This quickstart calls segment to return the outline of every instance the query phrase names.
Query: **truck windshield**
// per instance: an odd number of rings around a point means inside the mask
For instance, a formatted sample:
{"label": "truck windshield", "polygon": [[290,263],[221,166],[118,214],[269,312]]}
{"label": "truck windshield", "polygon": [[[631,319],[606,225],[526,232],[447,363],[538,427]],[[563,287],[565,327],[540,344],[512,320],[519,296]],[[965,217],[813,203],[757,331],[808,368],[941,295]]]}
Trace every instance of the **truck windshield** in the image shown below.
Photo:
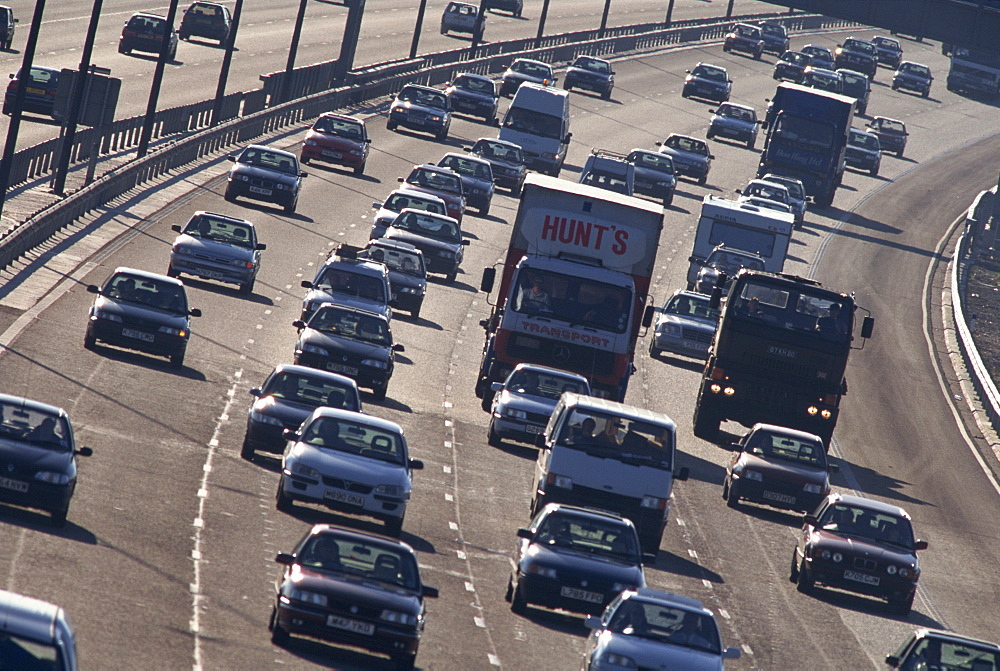
{"label": "truck windshield", "polygon": [[773,256],[776,239],[775,232],[745,227],[730,221],[713,220],[709,234],[709,244],[714,247],[724,244],[726,247],[749,251],[758,254],[765,259]]}
{"label": "truck windshield", "polygon": [[576,325],[588,326],[623,334],[627,327],[632,298],[631,293],[628,289],[604,283],[532,268],[520,272],[517,279],[513,302],[514,311],[523,314],[538,315]]}
{"label": "truck windshield", "polygon": [[577,449],[596,456],[603,456],[637,464],[672,470],[673,434],[671,428],[632,418],[586,410],[575,409],[563,426],[556,444]]}
{"label": "truck windshield", "polygon": [[777,119],[773,133],[777,138],[808,147],[817,148],[828,148],[833,146],[833,126],[828,123],[810,120],[805,118],[787,115],[780,115]]}
{"label": "truck windshield", "polygon": [[510,107],[504,121],[504,127],[513,130],[544,138],[561,139],[562,118],[556,116],[542,113],[519,107]]}
{"label": "truck windshield", "polygon": [[800,288],[781,287],[761,282],[756,282],[752,279],[743,282],[729,298],[733,305],[726,311],[741,320],[761,322],[782,330],[815,334],[817,338],[840,343],[850,343],[853,327],[853,307],[842,298],[833,298],[830,294],[819,289],[813,293]]}

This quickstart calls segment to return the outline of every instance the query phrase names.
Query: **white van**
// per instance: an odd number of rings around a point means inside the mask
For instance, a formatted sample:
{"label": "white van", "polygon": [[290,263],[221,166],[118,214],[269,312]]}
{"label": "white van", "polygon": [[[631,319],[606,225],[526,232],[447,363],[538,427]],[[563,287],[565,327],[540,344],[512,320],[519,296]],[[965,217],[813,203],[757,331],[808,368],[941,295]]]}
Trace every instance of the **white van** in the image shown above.
{"label": "white van", "polygon": [[673,480],[687,480],[688,468],[675,469],[676,451],[676,425],[667,415],[603,399],[566,392],[561,397],[552,414],[544,434],[544,444],[536,462],[532,517],[549,502],[566,503],[615,512],[632,520],[638,532],[643,553],[656,555],[668,519]]}
{"label": "white van", "polygon": [[504,117],[498,139],[511,142],[521,147],[527,167],[557,177],[564,163],[571,136],[569,129],[570,122],[568,91],[538,84],[526,82],[518,88]]}

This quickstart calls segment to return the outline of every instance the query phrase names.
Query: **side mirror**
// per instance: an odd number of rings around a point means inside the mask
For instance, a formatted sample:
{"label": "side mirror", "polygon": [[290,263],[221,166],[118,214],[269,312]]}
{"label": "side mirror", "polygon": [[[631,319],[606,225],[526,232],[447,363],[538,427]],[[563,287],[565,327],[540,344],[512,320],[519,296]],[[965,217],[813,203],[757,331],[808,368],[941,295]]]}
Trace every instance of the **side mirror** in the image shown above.
{"label": "side mirror", "polygon": [[731,646],[726,648],[723,654],[723,659],[739,659],[741,656],[741,649],[735,646]]}
{"label": "side mirror", "polygon": [[300,435],[298,431],[294,429],[284,429],[282,433],[283,438],[288,441],[298,441]]}
{"label": "side mirror", "polygon": [[171,230],[180,233],[182,230],[181,226],[176,224],[171,226]]}
{"label": "side mirror", "polygon": [[369,144],[373,141],[369,138],[365,138],[364,141],[364,143]]}
{"label": "side mirror", "polygon": [[815,515],[811,514],[805,514],[803,517],[803,522],[808,525],[815,526],[817,525],[818,521]]}
{"label": "side mirror", "polygon": [[928,547],[928,542],[925,540],[919,539],[915,541],[914,548],[916,550],[926,550]]}
{"label": "side mirror", "polygon": [[262,394],[262,389],[258,387],[254,387],[256,388],[251,388],[248,392],[252,397],[259,398]]}
{"label": "side mirror", "polygon": [[718,111],[715,109],[710,109],[707,111],[711,114],[714,114]]}
{"label": "side mirror", "polygon": [[420,470],[424,469],[424,461],[417,459],[410,459],[408,463],[410,470]]}
{"label": "side mirror", "polygon": [[305,171],[300,171],[299,176],[303,178],[308,177],[308,173]]}
{"label": "side mirror", "polygon": [[300,286],[307,289],[312,289],[313,285],[311,281],[307,280],[303,280],[302,282],[301,280]]}
{"label": "side mirror", "polygon": [[88,285],[86,290],[90,293],[96,294],[100,294],[100,289],[98,286],[94,285]]}
{"label": "side mirror", "polygon": [[873,333],[875,318],[867,315],[864,319],[862,324],[861,335],[862,338],[871,338]]}
{"label": "side mirror", "polygon": [[519,528],[516,533],[517,537],[530,540],[534,535],[529,529],[525,528]]}
{"label": "side mirror", "polygon": [[259,243],[256,245],[256,249],[259,250],[265,250],[267,246],[266,247],[266,243]]}
{"label": "side mirror", "polygon": [[306,328],[306,322],[300,319],[301,320],[296,320],[292,322],[292,325],[300,330]]}
{"label": "side mirror", "polygon": [[683,467],[674,473],[674,479],[681,481],[686,481],[689,477],[689,467]]}
{"label": "side mirror", "polygon": [[189,315],[192,317],[201,317],[202,315],[202,311],[197,308],[193,308],[189,310]]}
{"label": "side mirror", "polygon": [[275,558],[275,562],[281,564],[286,565],[290,565],[294,564],[296,560],[294,554],[286,553],[282,552],[277,554]]}
{"label": "side mirror", "polygon": [[397,343],[392,346],[392,351],[397,352],[404,352],[405,350],[405,346],[399,343]]}
{"label": "side mirror", "polygon": [[502,382],[492,382],[490,386],[491,391],[495,392],[499,392],[503,390],[504,386]]}
{"label": "side mirror", "polygon": [[427,586],[422,586],[422,596],[426,598],[439,598],[439,592],[438,588]]}
{"label": "side mirror", "polygon": [[226,157],[228,158],[227,159],[232,162],[235,162],[237,159],[236,155],[230,155]]}
{"label": "side mirror", "polygon": [[828,471],[831,473],[835,473],[839,472],[839,465],[837,464],[828,464]]}
{"label": "side mirror", "polygon": [[895,655],[888,655],[885,659],[885,663],[886,665],[894,668],[899,666],[900,662],[900,658]]}
{"label": "side mirror", "polygon": [[715,158],[715,156],[711,154],[709,154],[707,158],[710,160],[714,160]]}
{"label": "side mirror", "polygon": [[587,629],[595,630],[601,628],[603,624],[600,616],[589,616],[585,618],[584,624]]}
{"label": "side mirror", "polygon": [[568,132],[565,136],[563,143],[564,143],[568,144],[571,140],[572,136],[572,132]]}
{"label": "side mirror", "polygon": [[652,305],[646,305],[642,318],[641,324],[643,328],[649,328],[651,325],[655,311],[655,307]]}
{"label": "side mirror", "polygon": [[93,452],[92,448],[84,446],[78,449],[74,452],[79,456],[88,457],[92,456]]}
{"label": "side mirror", "polygon": [[467,239],[463,239],[460,244],[464,246],[467,246],[471,244],[471,241]]}
{"label": "side mirror", "polygon": [[495,267],[489,267],[484,269],[480,287],[480,290],[485,293],[491,293],[495,281],[496,271]]}
{"label": "side mirror", "polygon": [[378,209],[382,208],[383,204],[380,202],[373,202],[372,204],[372,208],[377,210]]}
{"label": "side mirror", "polygon": [[401,183],[404,182],[404,178],[400,177],[398,177],[397,180],[397,182]]}

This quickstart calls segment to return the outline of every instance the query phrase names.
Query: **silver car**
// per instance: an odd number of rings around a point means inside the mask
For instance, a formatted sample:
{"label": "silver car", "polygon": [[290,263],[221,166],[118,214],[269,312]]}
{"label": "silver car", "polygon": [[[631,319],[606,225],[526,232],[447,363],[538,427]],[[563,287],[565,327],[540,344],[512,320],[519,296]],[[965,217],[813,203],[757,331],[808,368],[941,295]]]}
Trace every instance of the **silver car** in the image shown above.
{"label": "silver car", "polygon": [[376,210],[370,234],[370,239],[380,238],[402,210],[407,208],[419,209],[438,214],[447,215],[447,204],[440,198],[431,194],[403,188],[392,191],[384,202],[373,202],[372,207]]}
{"label": "silver car", "polygon": [[683,290],[674,293],[660,309],[649,346],[649,355],[655,359],[664,351],[702,359],[706,358],[718,324],[719,311],[710,307],[710,296]]}
{"label": "silver car", "polygon": [[484,396],[484,405],[491,413],[488,435],[488,443],[497,448],[505,438],[533,444],[540,438],[562,393],[568,391],[589,396],[591,392],[588,380],[581,375],[539,365],[522,363],[515,368],[503,383],[495,382],[490,386],[494,394]]}
{"label": "silver car", "polygon": [[803,224],[807,206],[806,200],[807,196],[803,183],[799,179],[767,173],[761,179],[765,181],[785,186],[790,200],[790,204],[795,217],[794,228],[800,228]]}
{"label": "silver car", "polygon": [[62,608],[51,603],[0,589],[0,636],[3,668],[20,669],[50,669],[54,671],[75,671],[78,667],[74,632]]}
{"label": "silver car", "polygon": [[262,250],[266,249],[266,244],[258,242],[253,222],[204,211],[197,211],[183,228],[179,225],[173,225],[171,229],[180,234],[172,245],[167,275],[176,278],[182,273],[202,278],[237,284],[241,293],[246,294],[252,293],[256,277],[259,270]]}

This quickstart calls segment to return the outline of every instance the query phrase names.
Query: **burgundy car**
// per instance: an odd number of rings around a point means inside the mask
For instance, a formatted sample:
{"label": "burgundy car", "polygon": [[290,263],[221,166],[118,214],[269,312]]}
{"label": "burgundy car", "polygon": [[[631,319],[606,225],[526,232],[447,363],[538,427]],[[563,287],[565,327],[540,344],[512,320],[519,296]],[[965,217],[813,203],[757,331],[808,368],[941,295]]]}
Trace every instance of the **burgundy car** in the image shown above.
{"label": "burgundy car", "polygon": [[301,162],[306,165],[312,160],[339,165],[352,168],[355,174],[362,174],[365,168],[371,140],[368,136],[364,122],[349,116],[332,113],[325,113],[317,118],[305,139],[301,154]]}
{"label": "burgundy car", "polygon": [[466,205],[462,181],[459,175],[450,169],[436,166],[432,164],[415,165],[407,178],[398,178],[399,182],[404,184],[406,188],[438,196],[445,202],[448,216],[453,218],[460,224]]}
{"label": "burgundy car", "polygon": [[758,423],[738,443],[739,450],[731,459],[723,487],[723,497],[731,508],[736,508],[741,500],[802,512],[812,512],[830,492],[829,471],[837,468],[828,464],[822,439],[817,435],[778,426]]}
{"label": "burgundy car", "polygon": [[916,552],[928,548],[927,542],[915,538],[909,515],[901,507],[854,495],[830,494],[813,513],[806,516],[791,562],[790,580],[797,583],[799,592],[808,593],[817,584],[886,599],[893,610],[902,615],[910,613],[918,584],[920,569]]}

